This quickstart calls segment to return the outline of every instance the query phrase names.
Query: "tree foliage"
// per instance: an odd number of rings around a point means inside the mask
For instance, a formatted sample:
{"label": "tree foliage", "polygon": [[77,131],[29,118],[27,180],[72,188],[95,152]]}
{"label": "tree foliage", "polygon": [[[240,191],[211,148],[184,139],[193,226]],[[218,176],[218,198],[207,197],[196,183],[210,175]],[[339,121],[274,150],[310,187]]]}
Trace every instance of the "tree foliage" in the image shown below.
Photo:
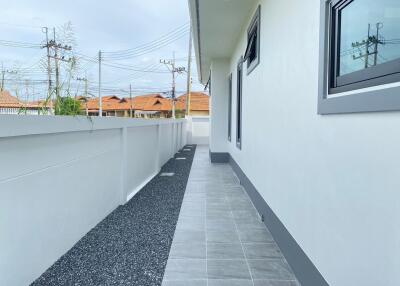
{"label": "tree foliage", "polygon": [[55,115],[74,116],[80,115],[81,111],[81,105],[80,101],[71,97],[60,97],[56,102],[55,111]]}

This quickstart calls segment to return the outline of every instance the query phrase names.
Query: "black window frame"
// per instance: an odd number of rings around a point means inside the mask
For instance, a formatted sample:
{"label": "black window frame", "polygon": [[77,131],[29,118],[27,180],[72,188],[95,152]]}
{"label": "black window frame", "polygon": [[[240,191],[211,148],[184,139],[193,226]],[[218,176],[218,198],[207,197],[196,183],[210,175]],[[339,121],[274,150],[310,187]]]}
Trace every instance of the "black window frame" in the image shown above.
{"label": "black window frame", "polygon": [[242,149],[242,123],[243,125],[242,117],[243,109],[242,105],[243,99],[243,61],[244,63],[243,57],[241,57],[238,63],[237,68],[237,91],[236,112],[236,145],[238,149]]}
{"label": "black window frame", "polygon": [[229,84],[229,94],[228,111],[228,141],[231,142],[232,132],[232,94],[233,90],[232,85],[233,84],[232,73],[229,76],[228,82]]}
{"label": "black window frame", "polygon": [[400,81],[400,59],[397,59],[361,70],[340,76],[339,73],[340,55],[340,35],[341,21],[340,12],[355,0],[332,0],[329,4],[329,16],[330,22],[329,31],[330,35],[329,68],[328,93],[333,94],[381,85]]}
{"label": "black window frame", "polygon": [[[255,14],[252,19],[248,29],[247,32],[247,45],[246,50],[244,55],[244,59],[247,63],[247,75],[250,75],[253,70],[260,64],[260,47],[261,37],[260,33],[261,27],[261,5],[259,5]],[[256,49],[256,55],[255,59],[251,62],[250,61],[250,53],[252,46],[252,44],[254,44]],[[255,43],[254,40],[254,36],[255,38]]]}

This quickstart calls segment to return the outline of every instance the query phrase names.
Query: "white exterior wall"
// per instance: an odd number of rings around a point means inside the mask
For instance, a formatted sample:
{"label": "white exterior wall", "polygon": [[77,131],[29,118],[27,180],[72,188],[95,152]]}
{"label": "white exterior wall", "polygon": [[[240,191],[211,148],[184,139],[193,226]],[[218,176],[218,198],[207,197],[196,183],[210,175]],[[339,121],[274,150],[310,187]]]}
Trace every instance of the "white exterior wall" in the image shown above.
{"label": "white exterior wall", "polygon": [[227,96],[218,96],[221,94],[227,95],[229,91],[228,77],[229,71],[229,60],[223,59],[213,60],[211,68],[211,86],[210,109],[210,150],[217,153],[226,151],[227,146],[228,126],[228,103],[229,101]]}
{"label": "white exterior wall", "polygon": [[186,131],[186,120],[151,120],[107,118],[94,118],[90,120],[84,117],[37,117],[0,115],[0,285],[14,286],[29,285],[91,229],[119,205],[127,202],[127,197],[131,197],[150,179],[157,173],[162,165],[183,145]]}
{"label": "white exterior wall", "polygon": [[[213,145],[217,151],[229,151],[269,205],[313,262],[331,286],[377,285],[394,286],[400,285],[400,167],[399,136],[400,112],[352,114],[324,116],[317,115],[319,51],[320,0],[295,1],[291,0],[261,0],[261,63],[248,77],[244,66],[243,89],[243,120],[242,151],[235,147],[236,117],[236,64],[246,48],[247,26],[242,29],[240,41],[230,63],[230,69],[233,74],[232,141]],[[213,114],[220,112],[218,102],[222,105],[228,94],[215,89],[222,84],[213,79]],[[213,136],[225,135],[225,127],[216,125],[214,120],[211,127]]]}
{"label": "white exterior wall", "polygon": [[4,108],[0,108],[0,114],[6,114],[10,115],[11,114],[15,115],[19,114],[32,115],[39,115],[40,111],[41,110],[33,109],[28,109],[24,110],[21,108],[8,108],[2,107]]}
{"label": "white exterior wall", "polygon": [[191,117],[187,117],[187,139],[189,144],[205,145],[209,145],[210,131],[210,117],[208,116],[189,116]]}

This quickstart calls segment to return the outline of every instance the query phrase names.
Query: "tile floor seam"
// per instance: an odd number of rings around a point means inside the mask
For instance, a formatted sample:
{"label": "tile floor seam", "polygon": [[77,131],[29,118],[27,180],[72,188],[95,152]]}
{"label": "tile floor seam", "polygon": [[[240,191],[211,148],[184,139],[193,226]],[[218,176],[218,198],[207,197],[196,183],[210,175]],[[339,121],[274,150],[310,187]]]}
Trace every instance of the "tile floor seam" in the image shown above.
{"label": "tile floor seam", "polygon": [[204,217],[205,225],[205,248],[206,254],[205,252],[206,264],[206,285],[208,286],[209,282],[208,271],[208,253],[207,255],[208,250],[207,231],[207,199],[206,197],[204,202],[205,208],[205,213]]}
{"label": "tile floor seam", "polygon": [[[262,216],[259,212],[255,206],[248,193],[245,189],[236,173],[234,172],[232,168],[231,168],[233,172],[239,183],[239,185],[243,190],[246,196],[250,202],[256,212],[259,219],[264,223],[262,220]],[[284,261],[290,268],[293,273],[293,271],[291,267],[288,263],[285,256],[282,253],[281,249],[277,243],[276,244],[275,240],[274,238],[274,242],[277,247],[282,255],[280,256],[283,256],[279,259],[285,260]],[[296,277],[296,279],[292,281],[296,281],[299,285],[299,283]],[[248,260],[245,253],[244,254],[247,262],[247,260]],[[265,226],[268,231],[269,233],[269,229]],[[251,271],[249,268],[250,273],[251,275]],[[258,260],[256,259],[251,259],[254,260]],[[236,225],[236,221],[235,219],[235,223]],[[269,259],[264,259],[267,260]],[[253,284],[254,286],[254,281]],[[240,240],[240,237],[239,238]],[[241,243],[242,245],[242,242]]]}
{"label": "tile floor seam", "polygon": [[[205,286],[223,283],[223,285],[242,285],[241,280],[243,284],[255,286],[261,283],[281,283],[285,284],[298,283],[297,277],[261,276],[258,268],[269,261],[281,261],[288,264],[284,256],[268,257],[269,254],[253,255],[249,252],[248,245],[260,246],[269,245],[277,246],[275,241],[262,241],[246,238],[246,220],[241,218],[247,210],[254,220],[254,226],[249,225],[249,230],[262,228],[269,232],[268,228],[261,222],[261,217],[243,186],[231,167],[223,164],[217,165],[209,163],[208,153],[199,147],[195,152],[189,176],[184,199],[184,211],[180,221],[184,227],[193,219],[194,229],[204,229],[204,234],[195,241],[205,241],[200,252],[206,254],[189,260],[201,262],[202,275],[195,279],[180,277],[172,278],[168,285],[173,286],[176,280],[177,285],[185,285],[190,282]],[[219,271],[230,269],[228,265],[240,263],[243,273],[247,270],[246,277],[238,278],[243,275],[233,275]],[[183,257],[175,259],[183,265],[182,271],[185,272],[184,262],[188,258]],[[216,245],[236,244],[234,252],[229,246],[221,247]],[[214,263],[216,267],[220,263],[222,268],[215,273]],[[220,253],[213,256],[215,245]],[[226,236],[233,235],[238,237],[233,240]],[[218,237],[219,232],[225,236]],[[272,271],[277,274],[272,268],[267,271]],[[220,261],[218,264],[213,261]],[[229,225],[224,225],[224,221]],[[202,220],[204,225],[200,224]],[[258,261],[262,262],[260,266]]]}
{"label": "tile floor seam", "polygon": [[[248,262],[241,238],[239,232],[235,218],[233,218],[233,219],[235,226],[236,232],[238,236],[240,243],[241,247],[246,263],[250,276],[252,283],[253,286],[255,286],[253,277],[250,266]],[[233,217],[233,211],[229,202],[228,202],[231,214]]]}
{"label": "tile floor seam", "polygon": [[[242,185],[240,185],[244,190],[246,195],[250,201],[254,209],[255,209],[260,220],[264,223],[262,220],[262,217],[255,206],[249,195]],[[293,272],[292,268],[291,267],[288,263],[285,257],[282,253],[281,249],[277,243],[276,243],[274,238],[274,242],[277,247],[282,255],[280,256],[282,257],[278,259],[281,259],[288,265],[292,272]],[[296,278],[295,282],[299,283]],[[268,231],[269,232],[270,232],[268,228],[266,227]],[[251,259],[254,260],[258,260],[256,259]],[[264,259],[267,260],[269,259]]]}

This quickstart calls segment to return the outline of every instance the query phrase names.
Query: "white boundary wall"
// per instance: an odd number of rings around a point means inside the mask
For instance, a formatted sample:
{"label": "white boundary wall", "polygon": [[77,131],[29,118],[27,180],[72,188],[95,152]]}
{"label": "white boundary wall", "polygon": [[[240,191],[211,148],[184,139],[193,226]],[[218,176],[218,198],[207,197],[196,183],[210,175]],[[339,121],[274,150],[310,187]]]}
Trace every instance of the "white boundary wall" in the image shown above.
{"label": "white boundary wall", "polygon": [[63,117],[49,117],[0,115],[0,281],[0,285],[14,286],[29,285],[92,228],[117,207],[136,194],[186,142],[186,120],[152,120],[109,118]]}
{"label": "white boundary wall", "polygon": [[187,140],[189,144],[205,145],[209,145],[210,133],[210,117],[208,116],[196,116],[194,117],[187,117]]}

